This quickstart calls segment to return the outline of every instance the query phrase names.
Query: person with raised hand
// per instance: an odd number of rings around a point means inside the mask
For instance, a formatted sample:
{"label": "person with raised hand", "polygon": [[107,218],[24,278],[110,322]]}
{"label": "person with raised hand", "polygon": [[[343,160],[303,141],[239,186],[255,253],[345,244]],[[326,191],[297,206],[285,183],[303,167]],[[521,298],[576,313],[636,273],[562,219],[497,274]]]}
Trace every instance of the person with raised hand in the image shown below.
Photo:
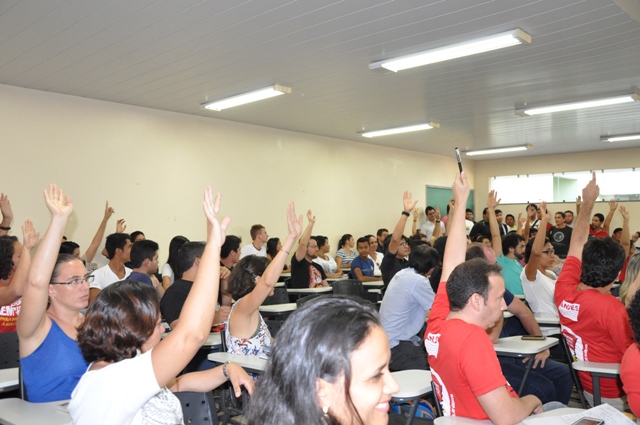
{"label": "person with raised hand", "polygon": [[13,213],[10,201],[7,195],[1,192],[0,197],[0,212],[2,215],[2,220],[0,223],[0,235],[6,235],[11,228],[11,224],[13,220]]}
{"label": "person with raised hand", "polygon": [[225,340],[228,352],[237,354],[250,355],[261,355],[268,351],[271,345],[271,336],[266,324],[259,312],[259,308],[267,297],[273,294],[277,282],[291,249],[301,233],[303,216],[296,218],[295,207],[293,202],[287,207],[287,218],[289,233],[281,249],[271,262],[268,258],[252,255],[242,258],[234,268],[229,281],[229,290],[236,301],[232,308],[226,323],[226,331]]}
{"label": "person with raised hand", "polygon": [[176,328],[161,342],[163,331],[157,294],[152,287],[143,283],[126,280],[112,284],[101,292],[87,311],[86,318],[78,332],[78,341],[85,359],[92,363],[74,390],[68,409],[74,424],[92,424],[183,423],[181,404],[171,391],[209,391],[230,378],[238,395],[242,384],[252,392],[253,382],[239,366],[230,364],[206,371],[177,376],[204,344],[209,334],[214,312],[210,302],[218,297],[220,249],[224,241],[226,229],[230,221],[228,217],[220,223],[217,218],[220,202],[220,194],[214,199],[211,186],[205,192],[204,209],[208,227],[207,242],[193,286],[186,301]]}
{"label": "person with raised hand", "polygon": [[403,235],[407,220],[412,210],[416,207],[418,200],[413,201],[411,192],[405,191],[403,195],[403,210],[399,219],[394,229],[380,266],[382,276],[384,283],[384,291],[395,274],[400,270],[408,266],[408,262],[406,259],[410,252],[409,239]]}
{"label": "person with raised hand", "polygon": [[22,300],[22,306],[17,325],[22,374],[29,402],[44,402],[70,399],[73,390],[88,365],[84,359],[76,341],[78,328],[84,319],[81,310],[87,307],[88,302],[90,277],[84,265],[78,258],[68,254],[58,254],[61,239],[73,208],[70,198],[63,191],[53,184],[44,192],[45,203],[51,214],[51,222],[33,258]]}
{"label": "person with raised hand", "polygon": [[320,265],[313,261],[318,252],[318,245],[317,240],[311,238],[312,231],[316,218],[310,209],[307,213],[308,224],[301,236],[299,242],[297,249],[292,258],[291,267],[291,288],[305,288],[328,287],[327,277],[323,269]]}

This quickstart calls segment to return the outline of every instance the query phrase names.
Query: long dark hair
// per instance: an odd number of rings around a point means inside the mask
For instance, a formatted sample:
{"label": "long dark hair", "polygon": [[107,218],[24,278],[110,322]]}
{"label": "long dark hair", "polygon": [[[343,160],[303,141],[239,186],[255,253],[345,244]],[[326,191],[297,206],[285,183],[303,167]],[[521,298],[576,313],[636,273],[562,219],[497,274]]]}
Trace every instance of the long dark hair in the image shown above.
{"label": "long dark hair", "polygon": [[272,258],[275,258],[278,252],[277,250],[277,246],[280,241],[280,239],[276,237],[268,239],[266,246],[266,251],[268,255]]}
{"label": "long dark hair", "polygon": [[353,236],[350,234],[344,234],[340,239],[338,243],[338,249],[342,249],[348,240],[350,240]]}
{"label": "long dark hair", "polygon": [[296,424],[315,425],[339,424],[329,411],[328,420],[318,403],[317,390],[318,378],[333,383],[344,377],[346,403],[361,425],[362,421],[350,397],[351,371],[350,359],[352,354],[364,341],[376,326],[381,327],[377,313],[370,304],[348,297],[323,296],[306,303],[292,314],[280,330],[271,351],[271,361],[256,388],[247,416],[248,424],[273,425],[292,425]]}
{"label": "long dark hair", "polygon": [[167,261],[166,261],[170,266],[174,274],[174,280],[181,279],[183,271],[179,270],[178,263],[178,252],[180,248],[184,244],[190,242],[187,238],[183,236],[175,236],[170,242],[169,251],[169,255]]}

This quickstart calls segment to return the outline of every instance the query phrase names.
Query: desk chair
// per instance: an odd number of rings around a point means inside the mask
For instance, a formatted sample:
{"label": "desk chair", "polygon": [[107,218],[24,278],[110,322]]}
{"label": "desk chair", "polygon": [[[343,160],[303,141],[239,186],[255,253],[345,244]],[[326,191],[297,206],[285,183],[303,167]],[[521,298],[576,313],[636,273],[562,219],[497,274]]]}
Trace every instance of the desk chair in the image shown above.
{"label": "desk chair", "polygon": [[439,399],[438,400],[437,392],[435,386],[435,384],[432,380],[431,385],[433,397],[435,401],[436,412],[439,418],[443,416],[442,406]]}
{"label": "desk chair", "polygon": [[580,400],[583,409],[587,409],[587,403],[583,392],[583,388],[578,375],[576,371],[573,367],[574,358],[569,348],[564,335],[560,334],[561,338],[560,339],[565,360],[569,367],[571,376],[572,379]]}
{"label": "desk chair", "polygon": [[0,369],[6,369],[18,367],[20,366],[19,357],[19,348],[17,332],[7,332],[5,333],[0,333]]}
{"label": "desk chair", "polygon": [[321,295],[315,294],[311,294],[313,295],[308,295],[297,299],[296,302],[297,308],[299,308],[306,303],[320,296]]}
{"label": "desk chair", "polygon": [[425,370],[404,370],[391,373],[396,380],[401,389],[398,392],[392,395],[392,401],[397,402],[411,402],[412,405],[405,425],[412,425],[420,400],[420,398],[432,392],[432,381],[430,372]]}
{"label": "desk chair", "polygon": [[279,287],[275,287],[273,295],[266,298],[262,305],[266,305],[283,304],[289,303],[289,297],[286,286]]}
{"label": "desk chair", "polygon": [[335,281],[332,286],[334,295],[353,295],[361,298],[365,298],[364,288],[361,281],[354,279],[342,279],[344,280]]}
{"label": "desk chair", "polygon": [[205,393],[195,392],[175,392],[174,395],[180,400],[182,407],[184,423],[196,425],[218,425],[218,420],[212,391],[210,391]]}
{"label": "desk chair", "polygon": [[585,361],[576,361],[571,364],[574,370],[590,373],[593,385],[593,395],[594,407],[601,404],[600,383],[600,378],[620,378],[620,363],[604,363]]}
{"label": "desk chair", "polygon": [[[244,407],[248,405],[248,394],[244,388],[242,390],[242,399],[240,400],[236,397],[233,388],[229,382],[225,382],[220,388],[220,395],[218,400],[220,409],[222,412],[222,416],[221,423],[224,425],[231,423],[232,424],[242,424],[231,419],[232,417],[242,415],[244,412]],[[228,352],[228,348],[226,344],[226,329],[221,330],[221,348],[222,352]],[[185,423],[187,423],[185,417]]]}

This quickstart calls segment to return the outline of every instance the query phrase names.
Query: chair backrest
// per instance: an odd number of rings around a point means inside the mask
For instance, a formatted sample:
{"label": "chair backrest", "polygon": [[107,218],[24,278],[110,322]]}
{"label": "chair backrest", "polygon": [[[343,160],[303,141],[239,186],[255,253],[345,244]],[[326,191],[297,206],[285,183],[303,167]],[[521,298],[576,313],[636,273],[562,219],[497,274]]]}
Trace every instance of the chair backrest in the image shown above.
{"label": "chair backrest", "polygon": [[286,278],[285,280],[284,278],[284,283],[286,288],[290,288],[291,286],[292,279],[290,278]]}
{"label": "chair backrest", "polygon": [[573,367],[573,363],[574,359],[566,340],[563,334],[561,332],[560,336],[560,340],[565,361],[568,365],[570,371],[571,377],[576,388],[576,392],[578,393],[580,400],[583,409],[587,409],[587,403],[585,398],[583,392],[582,384],[576,371]]}
{"label": "chair backrest", "polygon": [[266,324],[268,328],[272,338],[276,338],[278,332],[284,323],[284,321],[280,320],[276,320],[264,319],[265,323]]}
{"label": "chair backrest", "polygon": [[442,417],[443,413],[440,401],[438,398],[434,381],[432,381],[431,384],[432,392],[436,409],[436,414],[437,412],[438,417]]}
{"label": "chair backrest", "polygon": [[299,308],[304,304],[320,296],[321,295],[315,294],[311,294],[313,295],[308,295],[297,299],[296,302],[297,308]]}
{"label": "chair backrest", "polygon": [[227,352],[226,335],[226,328],[220,331],[221,343],[221,351],[223,352]]}
{"label": "chair backrest", "polygon": [[266,298],[262,305],[266,305],[283,304],[289,303],[289,297],[286,286],[281,286],[279,287],[275,287],[273,295]]}
{"label": "chair backrest", "polygon": [[182,406],[184,421],[185,424],[201,425],[217,425],[218,421],[213,393],[211,391],[203,393],[195,392],[174,392],[175,396],[180,400]]}
{"label": "chair backrest", "polygon": [[361,281],[353,279],[342,279],[344,280],[335,281],[332,286],[333,286],[333,295],[352,295],[360,297],[365,298],[363,285]]}
{"label": "chair backrest", "polygon": [[19,359],[19,348],[17,332],[7,332],[5,333],[0,333],[0,369],[5,369],[19,367],[20,364]]}

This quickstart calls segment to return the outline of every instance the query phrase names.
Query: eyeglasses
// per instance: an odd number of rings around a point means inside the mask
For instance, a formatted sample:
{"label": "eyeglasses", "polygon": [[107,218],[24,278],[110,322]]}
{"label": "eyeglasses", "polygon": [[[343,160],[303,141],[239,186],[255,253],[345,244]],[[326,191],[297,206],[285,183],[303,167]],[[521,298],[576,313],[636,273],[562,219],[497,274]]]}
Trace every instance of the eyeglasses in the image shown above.
{"label": "eyeglasses", "polygon": [[402,242],[397,245],[401,246],[408,246],[409,244],[405,242]]}
{"label": "eyeglasses", "polygon": [[89,283],[90,284],[94,281],[95,277],[94,275],[88,274],[82,277],[75,277],[67,281],[61,282],[50,282],[50,284],[70,285],[75,287],[80,285],[85,282]]}
{"label": "eyeglasses", "polygon": [[547,250],[543,250],[542,253],[549,255],[551,255],[555,253],[555,250],[554,249],[551,249]]}

